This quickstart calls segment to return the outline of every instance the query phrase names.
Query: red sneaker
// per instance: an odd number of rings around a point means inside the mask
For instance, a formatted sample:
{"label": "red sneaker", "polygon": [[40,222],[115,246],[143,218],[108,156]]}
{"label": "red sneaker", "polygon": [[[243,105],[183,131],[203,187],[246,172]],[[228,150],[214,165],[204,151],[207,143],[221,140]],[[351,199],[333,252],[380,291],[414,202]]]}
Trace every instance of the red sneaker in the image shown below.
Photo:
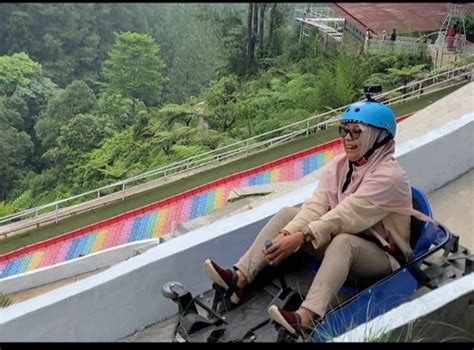
{"label": "red sneaker", "polygon": [[306,336],[311,333],[311,329],[306,328],[302,326],[301,318],[300,315],[295,312],[287,311],[280,308],[275,305],[271,305],[268,310],[269,315],[271,319],[277,323],[285,328],[289,333],[294,335],[298,334]]}
{"label": "red sneaker", "polygon": [[204,263],[205,272],[208,276],[210,280],[232,293],[230,299],[233,304],[238,304],[242,299],[244,295],[244,288],[237,287],[237,273],[233,270],[227,269],[223,269],[211,260],[207,259]]}

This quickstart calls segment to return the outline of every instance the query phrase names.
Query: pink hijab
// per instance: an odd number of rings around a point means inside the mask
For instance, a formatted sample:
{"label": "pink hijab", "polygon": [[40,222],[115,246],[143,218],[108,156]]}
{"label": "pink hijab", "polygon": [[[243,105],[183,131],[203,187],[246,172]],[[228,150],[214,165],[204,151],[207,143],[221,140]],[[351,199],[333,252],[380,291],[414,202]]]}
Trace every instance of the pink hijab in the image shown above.
{"label": "pink hijab", "polygon": [[[349,185],[344,192],[341,192],[349,170],[349,162],[345,153],[339,155],[330,163],[322,174],[319,185],[319,189],[325,192],[329,201],[330,209],[334,208],[347,197],[352,196],[364,198],[377,207],[388,211],[410,216],[412,215],[423,221],[433,221],[419,211],[413,209],[412,204],[411,188],[405,172],[394,159],[395,141],[391,139],[372,154],[364,165],[353,165],[353,170]],[[361,158],[376,141],[381,141],[386,135],[388,131],[361,124],[357,124],[362,131],[360,135],[361,145]],[[381,235],[385,240],[388,236],[385,228],[381,221],[366,231],[375,236]]]}

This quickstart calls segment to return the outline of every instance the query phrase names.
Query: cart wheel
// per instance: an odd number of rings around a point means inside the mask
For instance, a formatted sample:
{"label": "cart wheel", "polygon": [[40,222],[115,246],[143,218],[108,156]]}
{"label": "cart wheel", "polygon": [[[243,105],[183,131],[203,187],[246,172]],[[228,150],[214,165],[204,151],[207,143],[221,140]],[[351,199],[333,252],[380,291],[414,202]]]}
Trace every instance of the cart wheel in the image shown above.
{"label": "cart wheel", "polygon": [[181,283],[173,281],[174,282],[168,282],[163,285],[162,290],[162,295],[166,298],[171,299],[175,299],[179,297],[181,295],[175,290],[185,290],[184,286]]}

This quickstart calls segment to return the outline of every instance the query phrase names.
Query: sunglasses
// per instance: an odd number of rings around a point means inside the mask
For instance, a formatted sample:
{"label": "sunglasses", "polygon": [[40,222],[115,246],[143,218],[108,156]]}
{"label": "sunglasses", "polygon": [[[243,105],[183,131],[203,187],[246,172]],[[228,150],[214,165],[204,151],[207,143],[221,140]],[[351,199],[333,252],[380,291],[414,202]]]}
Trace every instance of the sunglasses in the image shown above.
{"label": "sunglasses", "polygon": [[362,131],[359,128],[355,128],[351,129],[346,127],[342,125],[340,125],[339,128],[339,133],[342,138],[346,137],[348,133],[349,134],[350,134],[352,140],[358,140]]}

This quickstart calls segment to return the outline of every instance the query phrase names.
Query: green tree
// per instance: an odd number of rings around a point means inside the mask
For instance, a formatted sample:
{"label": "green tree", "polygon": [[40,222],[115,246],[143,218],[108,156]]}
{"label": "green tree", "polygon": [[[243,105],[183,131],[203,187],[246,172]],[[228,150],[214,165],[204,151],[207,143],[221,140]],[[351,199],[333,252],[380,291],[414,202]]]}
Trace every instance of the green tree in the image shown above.
{"label": "green tree", "polygon": [[183,123],[187,126],[189,126],[193,120],[197,115],[193,112],[189,106],[185,105],[168,104],[159,110],[158,115],[160,116],[167,126],[169,126],[177,122]]}
{"label": "green tree", "polygon": [[86,83],[82,81],[74,81],[68,85],[60,96],[60,100],[53,101],[51,105],[49,103],[46,113],[58,121],[66,121],[75,116],[81,113],[86,113],[94,111],[97,106],[97,101],[94,93]]}
{"label": "green tree", "polygon": [[474,15],[470,14],[471,15],[466,16],[465,22],[466,38],[468,41],[472,43],[474,40]]}
{"label": "green tree", "polygon": [[359,98],[361,94],[360,92],[363,82],[369,75],[369,71],[360,58],[340,52],[335,61],[335,91],[337,98],[337,107],[345,105],[353,102]]}
{"label": "green tree", "polygon": [[[102,115],[113,122],[116,130],[122,131],[134,123],[133,114],[133,101],[130,97],[125,97],[117,93],[103,93],[98,100],[98,107],[100,115]],[[138,114],[143,111],[146,111],[146,106],[142,101],[138,101],[135,106],[136,112]]]}
{"label": "green tree", "polygon": [[162,71],[165,65],[159,54],[159,47],[150,35],[128,32],[122,33],[115,33],[115,43],[104,65],[102,73],[105,81],[103,93],[117,93],[121,95],[132,99],[133,103],[132,110],[132,117],[135,118],[136,114],[136,106],[137,100],[141,100],[148,106],[156,106],[160,101],[161,93],[165,79],[162,75]]}
{"label": "green tree", "polygon": [[196,145],[188,146],[176,144],[172,146],[172,150],[175,154],[178,160],[183,160],[204,153],[205,151],[203,148],[198,145]]}
{"label": "green tree", "polygon": [[33,149],[33,145],[29,136],[29,135],[22,131],[21,132],[0,120],[0,130],[3,130],[0,134],[0,165],[0,192],[1,200],[5,200],[9,190],[13,187],[14,181],[20,178],[22,174],[25,170],[23,166],[26,160]]}
{"label": "green tree", "polygon": [[157,142],[164,153],[169,156],[171,153],[171,147],[175,144],[176,140],[176,136],[173,132],[165,130],[156,133],[155,135]]}
{"label": "green tree", "polygon": [[19,53],[8,56],[4,56],[0,57],[0,95],[4,95],[1,109],[7,124],[19,131],[25,131],[29,136],[34,146],[33,152],[29,154],[25,162],[25,166],[31,166],[39,171],[42,167],[41,156],[41,144],[36,135],[34,128],[36,122],[39,114],[45,110],[49,99],[58,87],[49,79],[44,77],[41,65],[35,62],[26,53]]}
{"label": "green tree", "polygon": [[284,17],[288,10],[288,4],[284,4],[272,3],[271,6],[268,33],[266,44],[265,51],[266,56],[271,57],[275,57],[279,53],[281,49],[281,45],[278,41],[278,36],[280,33],[282,24],[284,23]]}
{"label": "green tree", "polygon": [[287,95],[289,99],[292,103],[292,107],[295,109],[297,108],[306,109],[307,111],[314,112],[316,108],[314,96],[315,96],[316,92],[314,85],[316,80],[314,75],[309,73],[305,75],[297,74],[292,74],[292,80],[289,81],[287,85]]}
{"label": "green tree", "polygon": [[209,129],[205,130],[195,129],[195,132],[193,136],[193,144],[198,144],[207,149],[212,150],[218,148],[221,143],[225,140],[225,135],[215,130]]}
{"label": "green tree", "polygon": [[245,9],[248,5],[240,3],[238,7],[226,6],[226,10],[219,11],[215,6],[202,6],[200,11],[196,16],[203,21],[210,22],[212,26],[213,35],[220,44],[220,60],[222,63],[219,69],[219,74],[235,74],[239,76],[244,76],[247,71],[246,59],[247,41],[247,30],[244,24]]}
{"label": "green tree", "polygon": [[8,103],[8,99],[4,97],[0,97],[0,122],[21,131],[23,124],[23,119],[18,109],[12,108]]}
{"label": "green tree", "polygon": [[221,78],[219,81],[213,83],[206,93],[206,98],[210,111],[209,115],[207,119],[211,128],[225,132],[231,128],[237,120],[238,115],[236,103],[237,103],[240,84],[236,76],[234,75],[230,75]]}
{"label": "green tree", "polygon": [[126,160],[129,154],[134,147],[133,135],[130,128],[120,133],[116,133],[111,137],[105,139],[100,148],[94,150],[90,153],[88,162],[83,167],[84,176],[88,182],[98,182],[105,176],[103,175],[110,176],[115,179],[120,178],[126,174],[127,169],[127,165],[120,161]]}
{"label": "green tree", "polygon": [[96,91],[94,82],[98,79],[100,67],[104,60],[107,52],[113,44],[113,31],[128,31],[147,32],[147,24],[143,17],[143,4],[74,3],[13,3],[11,4],[2,4],[0,14],[0,54],[10,54],[25,51],[35,60],[42,63],[45,75],[64,88],[68,84],[74,80],[84,80]]}
{"label": "green tree", "polygon": [[41,73],[41,66],[32,60],[30,58],[26,53],[22,52],[8,56],[0,56],[0,95],[11,96],[18,87],[25,87],[31,84],[33,76]]}
{"label": "green tree", "polygon": [[367,64],[360,58],[343,52],[341,52],[327,62],[329,63],[321,67],[317,74],[316,92],[317,103],[320,111],[336,108],[351,103],[361,97],[361,91],[364,81],[369,77],[370,71]]}
{"label": "green tree", "polygon": [[60,134],[58,141],[60,147],[68,147],[73,150],[84,152],[88,152],[98,147],[105,136],[112,134],[110,128],[108,128],[106,123],[103,119],[91,114],[79,114],[74,117],[65,125],[61,127]]}
{"label": "green tree", "polygon": [[221,49],[221,44],[212,30],[214,22],[206,20],[201,22],[200,13],[208,8],[212,8],[219,12],[222,7],[232,7],[236,5],[222,4],[205,4],[175,3],[169,4],[148,3],[145,15],[150,27],[150,33],[160,45],[160,55],[166,63],[166,67],[163,71],[163,75],[169,78],[169,82],[163,87],[163,103],[184,103],[189,96],[197,96],[203,88],[207,87],[210,81],[217,78],[218,68],[222,60]]}
{"label": "green tree", "polygon": [[97,101],[93,92],[84,81],[75,81],[67,86],[65,90],[58,90],[56,94],[49,99],[46,111],[40,116],[35,126],[36,133],[41,141],[42,145],[46,149],[53,147],[57,144],[56,139],[59,135],[61,126],[66,124],[71,119],[78,114],[93,113],[97,106]]}
{"label": "green tree", "polygon": [[26,131],[30,136],[34,137],[34,132],[33,128],[36,121],[37,116],[47,108],[48,101],[57,89],[57,85],[52,82],[49,78],[45,78],[41,75],[36,75],[32,77],[31,82],[28,86],[18,86],[10,97],[7,97],[6,104],[9,108],[18,111],[25,122],[22,126],[22,130]]}
{"label": "green tree", "polygon": [[414,66],[408,67],[404,67],[400,69],[394,68],[388,68],[388,73],[390,78],[392,78],[396,80],[400,83],[404,85],[422,75],[424,70],[425,70],[426,65],[424,64],[419,64]]}

